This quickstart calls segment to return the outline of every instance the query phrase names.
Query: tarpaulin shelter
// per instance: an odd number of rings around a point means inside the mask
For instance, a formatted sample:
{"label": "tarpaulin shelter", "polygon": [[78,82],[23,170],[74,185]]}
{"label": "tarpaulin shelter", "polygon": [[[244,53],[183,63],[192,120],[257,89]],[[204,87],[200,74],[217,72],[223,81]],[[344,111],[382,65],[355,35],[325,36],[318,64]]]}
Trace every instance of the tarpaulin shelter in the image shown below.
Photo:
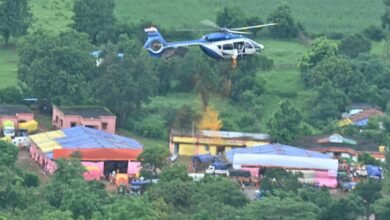
{"label": "tarpaulin shelter", "polygon": [[226,153],[227,160],[232,163],[234,169],[244,169],[247,167],[264,167],[283,168],[291,170],[305,170],[322,171],[320,172],[314,172],[317,176],[313,176],[313,181],[323,186],[334,187],[335,183],[337,183],[336,179],[338,167],[338,161],[325,154],[317,152],[280,144],[269,144],[267,145],[257,146],[249,148],[234,149]]}
{"label": "tarpaulin shelter", "polygon": [[79,152],[81,156],[81,161],[91,161],[95,162],[112,161],[129,161],[129,167],[132,167],[131,171],[140,170],[133,167],[138,167],[139,163],[133,164],[132,163],[143,150],[143,146],[138,142],[132,139],[108,133],[103,131],[85,127],[77,126],[60,130],[47,132],[29,136],[32,142],[30,150],[32,157],[42,165],[44,169],[50,172],[54,172],[55,168],[55,164],[52,159],[67,158],[74,152]]}

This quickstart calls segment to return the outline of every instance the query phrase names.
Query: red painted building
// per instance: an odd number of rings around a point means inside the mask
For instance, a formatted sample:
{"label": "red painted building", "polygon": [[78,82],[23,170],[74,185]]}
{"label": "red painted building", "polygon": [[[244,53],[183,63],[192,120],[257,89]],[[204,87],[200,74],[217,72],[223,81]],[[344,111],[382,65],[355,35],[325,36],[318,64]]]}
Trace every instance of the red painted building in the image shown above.
{"label": "red painted building", "polygon": [[53,126],[60,129],[74,127],[79,125],[87,127],[105,131],[109,133],[115,134],[116,124],[116,116],[105,107],[91,106],[69,106],[71,107],[57,106],[53,105],[53,109],[52,122]]}
{"label": "red painted building", "polygon": [[23,105],[0,104],[0,124],[5,120],[9,120],[13,121],[15,125],[16,125],[21,122],[26,122],[32,120],[34,120],[34,114],[27,106]]}

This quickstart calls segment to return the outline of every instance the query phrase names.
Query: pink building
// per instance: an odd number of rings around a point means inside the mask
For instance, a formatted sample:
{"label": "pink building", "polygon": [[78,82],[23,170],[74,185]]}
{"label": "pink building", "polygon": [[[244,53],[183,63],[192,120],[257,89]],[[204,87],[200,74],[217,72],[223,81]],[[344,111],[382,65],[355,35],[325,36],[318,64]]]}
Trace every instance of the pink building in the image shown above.
{"label": "pink building", "polygon": [[27,121],[34,120],[34,114],[27,106],[23,105],[14,105],[4,104],[0,104],[0,124],[5,120],[9,120],[13,121],[15,125],[16,125],[21,122],[25,122]]}
{"label": "pink building", "polygon": [[60,129],[64,128],[68,128],[80,125],[87,127],[105,131],[110,133],[115,134],[116,124],[116,116],[105,107],[91,106],[73,106],[69,107],[57,106],[53,105],[53,109],[52,122],[53,126]]}

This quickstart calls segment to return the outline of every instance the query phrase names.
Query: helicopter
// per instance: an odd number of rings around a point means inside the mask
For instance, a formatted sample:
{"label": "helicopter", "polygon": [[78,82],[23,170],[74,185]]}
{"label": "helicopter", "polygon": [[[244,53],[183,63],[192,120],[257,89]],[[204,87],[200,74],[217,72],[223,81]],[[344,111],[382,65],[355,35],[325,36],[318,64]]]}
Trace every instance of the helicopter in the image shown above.
{"label": "helicopter", "polygon": [[206,55],[217,60],[231,60],[234,65],[237,59],[258,54],[264,47],[263,45],[242,35],[251,34],[251,32],[243,31],[252,29],[261,28],[269,26],[277,25],[276,23],[272,23],[235,28],[231,28],[221,27],[214,23],[208,20],[200,22],[205,25],[210,26],[218,31],[203,36],[199,39],[186,41],[168,42],[165,40],[156,27],[145,28],[144,30],[147,34],[147,40],[145,43],[143,48],[148,51],[151,56],[160,58],[172,56],[177,48],[192,46],[199,46]]}

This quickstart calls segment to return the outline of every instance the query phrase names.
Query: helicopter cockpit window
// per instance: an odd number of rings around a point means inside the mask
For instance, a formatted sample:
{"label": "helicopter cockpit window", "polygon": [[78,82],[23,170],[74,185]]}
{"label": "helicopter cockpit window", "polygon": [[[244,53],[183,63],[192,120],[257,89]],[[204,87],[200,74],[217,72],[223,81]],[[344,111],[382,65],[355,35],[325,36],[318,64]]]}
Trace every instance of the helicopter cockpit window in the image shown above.
{"label": "helicopter cockpit window", "polygon": [[245,48],[252,49],[253,47],[250,43],[246,42],[245,43]]}
{"label": "helicopter cockpit window", "polygon": [[233,50],[233,45],[231,44],[227,44],[223,45],[223,50]]}
{"label": "helicopter cockpit window", "polygon": [[221,45],[217,45],[218,49],[221,49],[222,48]]}

